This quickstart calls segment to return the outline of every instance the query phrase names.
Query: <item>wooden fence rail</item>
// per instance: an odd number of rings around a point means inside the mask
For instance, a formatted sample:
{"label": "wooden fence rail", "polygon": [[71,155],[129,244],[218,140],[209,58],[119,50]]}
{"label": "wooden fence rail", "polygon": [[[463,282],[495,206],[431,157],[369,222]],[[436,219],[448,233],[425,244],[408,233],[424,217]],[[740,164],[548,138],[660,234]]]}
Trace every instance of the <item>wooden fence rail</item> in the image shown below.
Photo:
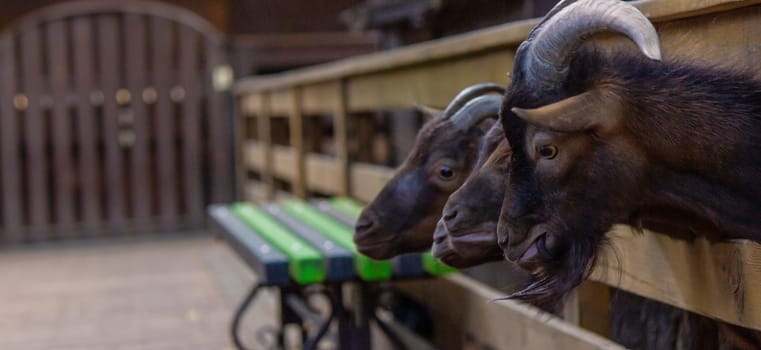
{"label": "wooden fence rail", "polygon": [[[442,107],[462,88],[477,82],[490,81],[508,83],[507,72],[511,70],[514,51],[538,20],[530,20],[505,25],[383,53],[343,60],[271,76],[244,79],[236,84],[238,122],[243,125],[254,124],[257,130],[255,135],[239,135],[239,191],[254,200],[271,197],[289,186],[298,196],[312,192],[327,194],[348,194],[362,201],[370,201],[393,172],[392,168],[357,162],[348,145],[356,135],[351,126],[359,121],[358,116],[368,112],[410,108],[417,103]],[[746,241],[711,243],[699,239],[691,243],[672,239],[664,235],[648,232],[643,236],[632,236],[626,226],[613,231],[613,241],[607,264],[599,266],[592,279],[668,304],[745,327],[761,330],[761,294],[751,286],[761,286],[761,245]],[[657,25],[666,59],[680,59],[714,65],[735,65],[758,68],[757,58],[761,48],[761,7],[758,0],[654,1],[633,2]],[[304,119],[327,115],[331,117],[335,152],[330,154],[311,154],[304,151]],[[290,124],[290,146],[273,146],[272,122],[281,117],[287,117]],[[606,47],[630,47],[628,43],[610,36],[601,36]],[[364,136],[356,142],[369,142]],[[756,69],[757,76],[761,77],[761,69]]]}

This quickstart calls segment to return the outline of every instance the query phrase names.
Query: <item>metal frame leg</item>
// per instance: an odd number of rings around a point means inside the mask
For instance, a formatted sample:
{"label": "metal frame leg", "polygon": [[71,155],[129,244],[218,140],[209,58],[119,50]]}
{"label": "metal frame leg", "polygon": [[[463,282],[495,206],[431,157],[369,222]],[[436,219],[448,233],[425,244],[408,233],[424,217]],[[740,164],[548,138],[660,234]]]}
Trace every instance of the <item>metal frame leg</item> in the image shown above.
{"label": "metal frame leg", "polygon": [[351,306],[351,310],[344,307],[342,284],[338,284],[331,287],[335,292],[334,306],[338,323],[339,349],[370,349],[371,345],[370,338],[369,318],[366,313],[366,309],[367,298],[365,294],[364,287],[361,283],[352,282],[351,286],[353,294],[351,299],[354,303]]}
{"label": "metal frame leg", "polygon": [[304,344],[304,350],[316,350],[320,340],[326,335],[329,328],[332,322],[336,317],[336,309],[334,306],[333,298],[331,296],[329,292],[324,293],[331,302],[331,307],[330,312],[327,318],[318,326],[317,331],[313,337],[305,339]]}
{"label": "metal frame leg", "polygon": [[241,341],[238,335],[238,330],[243,314],[248,307],[255,298],[258,293],[263,286],[262,284],[256,283],[251,289],[245,297],[237,309],[230,327],[230,332],[233,342],[237,349],[242,350],[246,350]]}
{"label": "metal frame leg", "polygon": [[300,328],[302,339],[303,340],[307,338],[306,331],[303,326],[304,319],[292,308],[288,305],[288,299],[294,296],[300,297],[301,293],[299,287],[293,286],[289,286],[285,287],[280,287],[279,292],[280,318],[281,316],[280,329],[278,336],[278,344],[281,348],[285,348],[285,329],[288,324],[295,324]]}
{"label": "metal frame leg", "polygon": [[404,342],[400,338],[384,321],[379,318],[375,312],[370,313],[372,319],[379,327],[384,334],[393,344],[395,349],[406,350],[409,349]]}

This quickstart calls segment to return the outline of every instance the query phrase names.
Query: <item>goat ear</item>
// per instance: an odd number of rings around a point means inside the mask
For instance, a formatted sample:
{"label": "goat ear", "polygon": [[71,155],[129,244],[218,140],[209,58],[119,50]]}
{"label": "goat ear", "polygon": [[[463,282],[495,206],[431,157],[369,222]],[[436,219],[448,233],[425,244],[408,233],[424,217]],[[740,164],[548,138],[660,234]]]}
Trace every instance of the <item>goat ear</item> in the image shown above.
{"label": "goat ear", "polygon": [[621,99],[609,90],[595,89],[575,96],[570,97],[554,103],[533,109],[512,108],[511,111],[529,123],[552,130],[562,132],[572,132],[592,129],[609,130],[615,127],[622,116],[622,106]]}
{"label": "goat ear", "polygon": [[431,117],[438,117],[442,115],[443,111],[443,110],[432,107],[417,103],[419,104],[415,104],[415,109],[419,112],[426,116]]}

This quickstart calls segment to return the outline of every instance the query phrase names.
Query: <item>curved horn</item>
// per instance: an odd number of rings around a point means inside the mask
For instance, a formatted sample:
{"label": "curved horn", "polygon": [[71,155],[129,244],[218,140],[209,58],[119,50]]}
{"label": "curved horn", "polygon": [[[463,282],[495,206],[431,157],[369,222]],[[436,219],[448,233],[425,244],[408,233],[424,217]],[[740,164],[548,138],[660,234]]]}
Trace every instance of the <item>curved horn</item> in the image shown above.
{"label": "curved horn", "polygon": [[548,11],[537,26],[533,28],[527,37],[527,41],[532,41],[536,34],[540,32],[544,24],[552,17],[558,12],[578,0],[561,0]]}
{"label": "curved horn", "polygon": [[442,117],[446,119],[452,118],[458,110],[476,97],[479,96],[491,93],[498,93],[502,95],[506,92],[505,87],[495,83],[480,83],[468,87],[464,89],[456,95],[443,112]]}
{"label": "curved horn", "polygon": [[458,129],[467,129],[489,117],[494,117],[498,116],[502,104],[503,98],[501,95],[485,95],[474,98],[468,102],[451,117],[451,120]]}
{"label": "curved horn", "polygon": [[550,13],[531,34],[529,40],[524,41],[526,53],[522,69],[528,82],[532,82],[540,89],[557,87],[566,77],[568,63],[574,51],[582,41],[594,34],[606,31],[620,32],[633,41],[644,55],[653,60],[661,60],[661,54],[657,32],[650,21],[635,7],[619,0],[580,0],[573,2],[569,1],[558,4]]}

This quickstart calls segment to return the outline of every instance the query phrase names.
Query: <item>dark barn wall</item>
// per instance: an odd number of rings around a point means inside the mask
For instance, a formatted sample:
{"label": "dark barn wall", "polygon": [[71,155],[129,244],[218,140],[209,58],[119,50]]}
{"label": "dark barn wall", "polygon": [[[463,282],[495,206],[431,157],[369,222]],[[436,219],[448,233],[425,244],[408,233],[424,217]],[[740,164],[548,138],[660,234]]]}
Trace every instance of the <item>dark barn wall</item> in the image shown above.
{"label": "dark barn wall", "polygon": [[[227,32],[228,28],[228,16],[230,12],[230,0],[165,0],[156,2],[161,2],[171,4],[189,9],[200,15],[209,21],[220,31]],[[45,6],[59,3],[72,2],[69,0],[12,0],[10,1],[3,1],[0,5],[0,28],[4,28],[18,18],[23,15]],[[117,2],[121,0],[99,0],[102,1],[112,1]]]}
{"label": "dark barn wall", "polygon": [[229,0],[231,9],[230,20],[230,32],[238,34],[310,32],[345,31],[347,27],[340,21],[338,13],[361,2],[357,0],[304,1],[299,0],[258,1],[250,0]]}

